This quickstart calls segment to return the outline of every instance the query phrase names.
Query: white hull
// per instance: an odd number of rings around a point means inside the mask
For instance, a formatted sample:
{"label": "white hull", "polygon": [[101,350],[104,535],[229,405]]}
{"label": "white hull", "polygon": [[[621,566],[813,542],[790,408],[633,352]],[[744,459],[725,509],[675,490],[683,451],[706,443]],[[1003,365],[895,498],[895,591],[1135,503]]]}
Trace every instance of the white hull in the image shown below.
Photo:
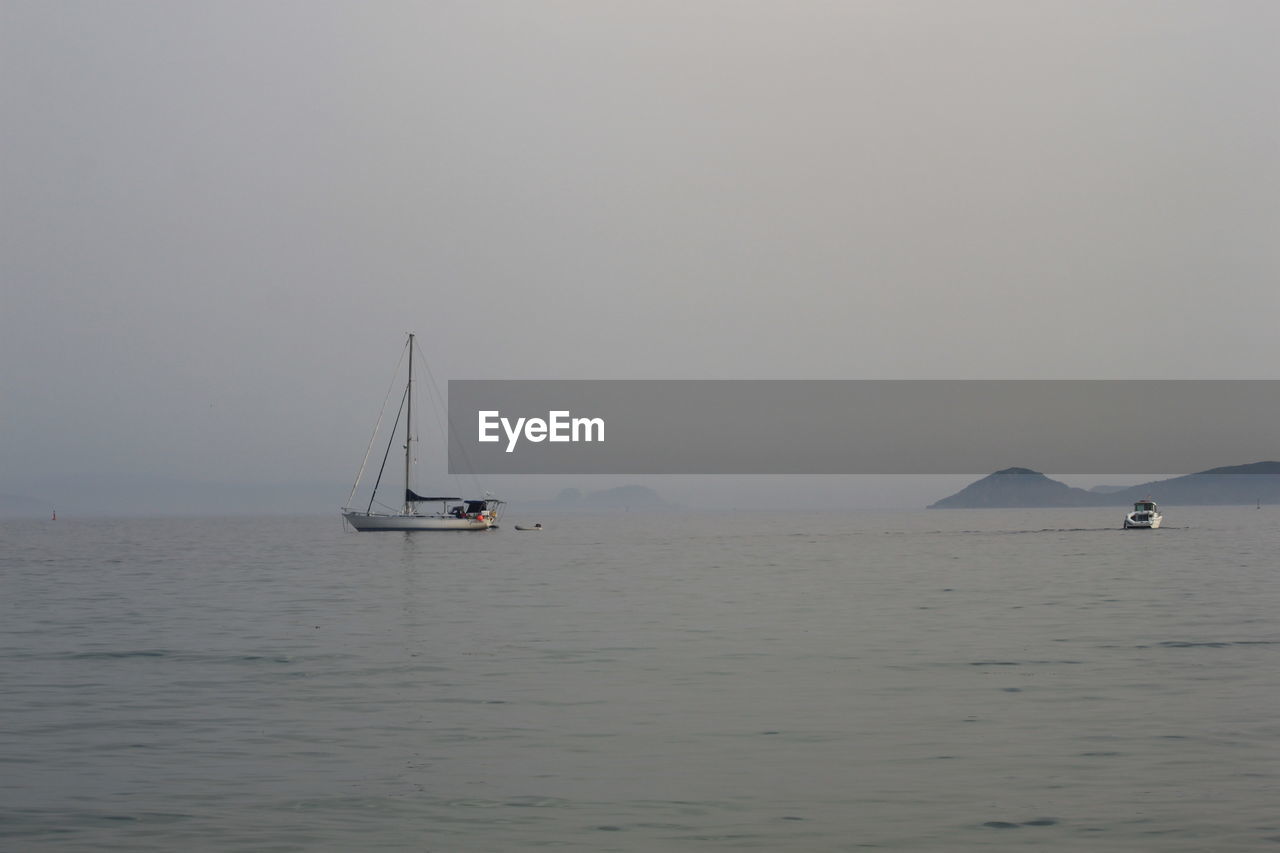
{"label": "white hull", "polygon": [[1162,516],[1157,514],[1150,519],[1145,521],[1135,520],[1131,514],[1125,518],[1124,525],[1125,529],[1158,529],[1162,521]]}
{"label": "white hull", "polygon": [[476,531],[487,530],[494,526],[494,520],[489,518],[459,518],[449,515],[383,514],[348,510],[344,510],[343,517],[358,531],[420,531],[433,530],[456,531]]}

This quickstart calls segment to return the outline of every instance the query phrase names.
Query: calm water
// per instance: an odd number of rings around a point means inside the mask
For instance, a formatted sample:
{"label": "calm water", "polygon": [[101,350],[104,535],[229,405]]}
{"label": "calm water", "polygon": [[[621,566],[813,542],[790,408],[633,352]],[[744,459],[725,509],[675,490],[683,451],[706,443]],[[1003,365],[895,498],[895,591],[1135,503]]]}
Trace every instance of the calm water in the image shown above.
{"label": "calm water", "polygon": [[[1028,847],[1067,851],[1219,851],[1280,849],[1280,508],[1168,508],[1164,530],[1120,532],[1121,510],[945,511],[902,513],[557,516],[512,512],[503,531],[483,534],[349,534],[336,518],[13,522],[0,523],[0,848],[8,850],[688,850],[950,850]],[[544,533],[515,533],[510,521],[544,522]]]}

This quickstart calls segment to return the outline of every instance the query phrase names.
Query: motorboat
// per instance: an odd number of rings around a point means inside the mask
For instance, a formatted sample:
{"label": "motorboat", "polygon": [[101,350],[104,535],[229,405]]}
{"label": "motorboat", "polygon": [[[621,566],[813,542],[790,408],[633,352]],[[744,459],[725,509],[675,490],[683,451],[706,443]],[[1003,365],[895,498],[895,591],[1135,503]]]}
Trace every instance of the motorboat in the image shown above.
{"label": "motorboat", "polygon": [[1149,498],[1135,502],[1133,510],[1126,515],[1123,525],[1124,529],[1156,529],[1160,527],[1163,517],[1159,510],[1158,505]]}

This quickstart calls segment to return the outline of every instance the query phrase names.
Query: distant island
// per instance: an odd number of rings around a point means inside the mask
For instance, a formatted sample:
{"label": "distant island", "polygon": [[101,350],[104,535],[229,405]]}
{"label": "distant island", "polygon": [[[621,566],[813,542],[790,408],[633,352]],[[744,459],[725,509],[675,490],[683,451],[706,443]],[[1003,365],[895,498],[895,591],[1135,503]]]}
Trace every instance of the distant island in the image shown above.
{"label": "distant island", "polygon": [[1230,505],[1253,504],[1257,501],[1270,504],[1280,503],[1280,462],[1265,461],[1245,465],[1222,467],[1174,478],[1127,487],[1099,486],[1089,490],[1074,488],[1027,468],[1010,468],[998,471],[933,504],[928,508],[991,508],[1121,506],[1149,497],[1163,504],[1184,505]]}

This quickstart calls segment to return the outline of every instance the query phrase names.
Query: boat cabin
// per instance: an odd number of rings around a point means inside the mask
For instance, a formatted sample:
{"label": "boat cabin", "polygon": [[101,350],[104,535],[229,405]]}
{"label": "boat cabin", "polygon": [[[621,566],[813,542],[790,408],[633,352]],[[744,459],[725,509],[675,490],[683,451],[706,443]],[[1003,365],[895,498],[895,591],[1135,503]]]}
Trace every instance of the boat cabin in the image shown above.
{"label": "boat cabin", "polygon": [[[488,500],[466,500],[465,506],[461,505],[455,506],[449,510],[449,514],[457,518],[480,518],[490,509]],[[460,500],[462,499],[453,498],[449,500]]]}
{"label": "boat cabin", "polygon": [[1129,514],[1129,518],[1133,521],[1145,524],[1154,521],[1158,517],[1158,505],[1149,498],[1135,502],[1133,512]]}

